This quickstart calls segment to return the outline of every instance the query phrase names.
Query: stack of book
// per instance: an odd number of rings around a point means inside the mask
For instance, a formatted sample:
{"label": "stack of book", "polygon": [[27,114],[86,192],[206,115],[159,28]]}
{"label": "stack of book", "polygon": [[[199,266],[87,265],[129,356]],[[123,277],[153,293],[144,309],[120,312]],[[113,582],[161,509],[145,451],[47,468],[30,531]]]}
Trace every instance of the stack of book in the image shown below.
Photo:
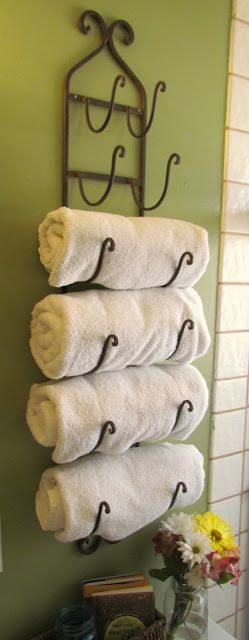
{"label": "stack of book", "polygon": [[126,575],[105,577],[96,580],[84,581],[82,584],[82,593],[83,597],[90,607],[94,616],[98,640],[127,640],[132,636],[140,632],[155,621],[155,606],[153,589],[146,577],[143,573],[136,573]]}

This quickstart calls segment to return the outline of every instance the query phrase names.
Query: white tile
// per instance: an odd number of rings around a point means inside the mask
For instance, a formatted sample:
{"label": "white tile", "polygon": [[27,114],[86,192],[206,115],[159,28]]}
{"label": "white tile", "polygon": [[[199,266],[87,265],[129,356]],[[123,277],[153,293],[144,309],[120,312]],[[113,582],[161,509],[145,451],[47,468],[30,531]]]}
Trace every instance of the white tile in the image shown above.
{"label": "white tile", "polygon": [[219,281],[224,282],[249,283],[249,236],[231,235],[223,234],[221,241],[220,269],[219,272]]}
{"label": "white tile", "polygon": [[239,331],[248,330],[249,324],[249,285],[223,285],[225,284],[219,286],[218,298],[217,321],[217,331],[224,331],[237,330]]}
{"label": "white tile", "polygon": [[245,407],[246,403],[247,389],[247,377],[237,378],[230,380],[219,380],[214,383],[213,398],[213,411],[216,412],[223,411],[227,411],[238,408]]}
{"label": "white tile", "polygon": [[234,615],[227,618],[224,620],[219,622],[219,626],[220,626],[232,636],[234,637],[235,635],[235,627],[236,619],[235,615]]}
{"label": "white tile", "polygon": [[249,409],[247,409],[246,414],[246,426],[245,443],[245,449],[249,449]]}
{"label": "white tile", "polygon": [[241,514],[241,520],[240,527],[241,531],[249,530],[249,492],[247,492],[242,494]]}
{"label": "white tile", "polygon": [[247,78],[249,77],[249,24],[242,23],[234,19],[232,25],[232,30],[231,47],[229,59],[229,71],[236,74],[241,75]]}
{"label": "white tile", "polygon": [[210,502],[222,500],[223,499],[241,493],[242,469],[242,452],[240,454],[210,461],[210,465],[209,498]]}
{"label": "white tile", "polygon": [[246,451],[244,455],[244,467],[243,486],[243,491],[248,491],[249,489],[249,451]]}
{"label": "white tile", "polygon": [[238,609],[249,606],[248,605],[248,601],[249,581],[249,572],[247,571],[240,576],[238,586]]}
{"label": "white tile", "polygon": [[237,452],[243,450],[244,440],[245,418],[245,410],[239,411],[218,414],[213,416],[213,428],[211,434],[211,457],[215,457]]}
{"label": "white tile", "polygon": [[241,500],[240,496],[235,496],[235,497],[223,500],[219,502],[209,504],[209,510],[218,515],[223,519],[227,521],[231,526],[236,535],[239,531],[240,509],[240,500]]}
{"label": "white tile", "polygon": [[[236,636],[237,640],[248,640],[249,634],[249,614],[248,609],[244,609],[244,610],[238,612],[237,615],[237,632]],[[248,602],[247,605],[248,607]]]}
{"label": "white tile", "polygon": [[230,76],[229,79],[228,102],[229,106],[227,117],[227,126],[245,131],[249,131],[249,81],[245,79],[234,76]]}
{"label": "white tile", "polygon": [[224,178],[226,180],[249,184],[249,134],[232,130],[227,130],[226,134],[225,149],[225,155]]}
{"label": "white tile", "polygon": [[233,4],[233,13],[236,17],[246,21],[249,22],[249,4],[248,0],[235,0]]}
{"label": "white tile", "polygon": [[249,341],[249,332],[242,332],[232,334],[226,333],[217,335],[216,339],[215,372],[215,378],[228,378],[247,375],[248,371]]}
{"label": "white tile", "polygon": [[222,230],[241,233],[249,233],[249,186],[247,185],[224,182],[223,187],[222,219]]}
{"label": "white tile", "polygon": [[249,532],[244,532],[246,533],[241,533],[240,538],[240,570],[243,571],[247,569],[249,569]]}
{"label": "white tile", "polygon": [[237,587],[229,584],[225,584],[221,589],[219,585],[216,585],[208,590],[208,601],[209,615],[217,622],[223,618],[230,615],[234,614],[236,609],[236,601]]}

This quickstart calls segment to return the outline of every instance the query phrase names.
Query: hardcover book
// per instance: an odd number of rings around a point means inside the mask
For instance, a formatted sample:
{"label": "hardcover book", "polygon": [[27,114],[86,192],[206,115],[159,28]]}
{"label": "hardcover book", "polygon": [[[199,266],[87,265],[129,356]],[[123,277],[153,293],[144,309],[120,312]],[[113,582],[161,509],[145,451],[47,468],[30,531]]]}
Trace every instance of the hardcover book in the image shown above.
{"label": "hardcover book", "polygon": [[155,610],[154,595],[152,585],[142,585],[96,592],[90,597],[91,606],[95,620],[98,640],[126,640],[154,622],[155,618]]}

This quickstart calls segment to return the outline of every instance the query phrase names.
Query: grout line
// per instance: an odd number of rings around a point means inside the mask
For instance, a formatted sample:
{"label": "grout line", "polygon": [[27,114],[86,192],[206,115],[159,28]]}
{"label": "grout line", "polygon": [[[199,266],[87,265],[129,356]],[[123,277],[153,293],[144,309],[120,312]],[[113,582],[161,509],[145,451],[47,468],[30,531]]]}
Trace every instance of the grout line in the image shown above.
{"label": "grout line", "polygon": [[218,283],[216,283],[220,286],[221,285],[231,286],[236,286],[240,287],[241,286],[248,286],[249,284],[249,282],[235,281],[218,281]]}
{"label": "grout line", "polygon": [[235,613],[230,614],[227,616],[217,621],[216,624],[220,624],[219,623],[228,619],[236,615],[237,612],[243,611],[247,611],[248,609],[248,607],[242,607],[238,609],[234,612]]}
{"label": "grout line", "polygon": [[218,502],[222,502],[229,499],[236,497],[238,497],[242,495],[249,492],[249,490],[247,489],[242,491],[242,494],[240,493],[234,494],[220,498],[217,500],[210,500],[209,502],[210,506],[212,504],[216,504]]}
{"label": "grout line", "polygon": [[249,407],[248,406],[247,404],[246,406],[238,407],[230,409],[228,409],[220,411],[212,411],[212,415],[218,415],[227,413],[231,413],[240,410],[245,410]]}
{"label": "grout line", "polygon": [[223,334],[228,333],[226,334],[237,333],[249,333],[249,329],[244,329],[230,330],[226,329],[228,330],[216,330],[215,334]]}
{"label": "grout line", "polygon": [[229,71],[228,74],[228,76],[234,76],[234,77],[248,81],[249,81],[249,77],[237,73],[232,71]]}
{"label": "grout line", "polygon": [[229,183],[233,184],[242,185],[248,187],[249,187],[249,182],[238,181],[224,178],[223,181],[223,183]]}
{"label": "grout line", "polygon": [[249,237],[249,232],[247,233],[246,231],[245,233],[241,232],[231,231],[221,230],[221,234],[223,235],[227,235],[236,236]]}
{"label": "grout line", "polygon": [[248,21],[243,19],[236,16],[232,16],[232,21],[236,21],[247,25],[248,26],[249,26],[249,22]]}
{"label": "grout line", "polygon": [[214,378],[214,382],[224,381],[228,381],[240,379],[246,378],[247,380],[247,374],[243,374],[245,375],[235,376],[234,376],[223,378],[225,377],[219,378]]}
{"label": "grout line", "polygon": [[226,124],[225,130],[226,132],[231,131],[240,133],[244,134],[249,135],[249,131],[247,130],[242,129],[234,127],[228,126]]}
{"label": "grout line", "polygon": [[208,459],[212,460],[217,460],[234,456],[239,454],[243,454],[244,451],[248,451],[249,449],[242,449],[231,453],[227,453],[222,455],[217,456],[213,456]]}
{"label": "grout line", "polygon": [[[241,483],[240,502],[239,522],[239,526],[240,530],[238,542],[238,543],[240,547],[241,541],[241,529],[242,507],[242,501],[243,491],[244,481],[245,461],[245,457],[246,435],[246,428],[247,416],[245,411],[244,424],[244,435],[243,444],[242,465]],[[237,588],[236,599],[236,636],[237,634],[237,613],[239,608],[238,605],[238,590]],[[248,404],[249,399],[248,384],[247,387],[246,404]],[[249,376],[249,356],[248,358],[248,378]]]}

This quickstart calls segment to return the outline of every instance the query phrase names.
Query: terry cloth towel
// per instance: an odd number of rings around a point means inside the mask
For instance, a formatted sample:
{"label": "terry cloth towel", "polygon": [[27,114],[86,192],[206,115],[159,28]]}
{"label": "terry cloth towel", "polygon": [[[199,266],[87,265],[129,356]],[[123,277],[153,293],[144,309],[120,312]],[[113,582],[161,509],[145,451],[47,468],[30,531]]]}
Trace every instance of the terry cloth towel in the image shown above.
{"label": "terry cloth towel", "polygon": [[138,441],[161,441],[169,435],[178,440],[184,440],[190,435],[202,419],[207,408],[208,400],[208,389],[204,379],[197,369],[190,365],[174,366],[160,366],[152,365],[148,367],[128,367],[122,371],[88,374],[57,382],[50,382],[32,385],[27,408],[27,422],[36,441],[44,446],[55,447],[52,458],[57,463],[70,462],[96,449],[100,452],[112,454],[121,454]]}
{"label": "terry cloth towel", "polygon": [[107,454],[93,453],[67,465],[58,465],[48,469],[42,475],[36,498],[36,511],[41,527],[45,530],[53,530],[57,539],[63,542],[71,542],[88,536],[94,530],[100,503],[106,501],[110,508],[109,515],[104,510],[96,533],[110,541],[121,540],[163,515],[170,506],[177,484],[183,481],[188,489],[185,494],[180,487],[175,503],[176,508],[183,508],[194,503],[201,496],[204,484],[203,455],[192,445],[179,445],[163,444],[131,449],[122,455],[112,456]]}
{"label": "terry cloth towel", "polygon": [[171,285],[177,287],[189,287],[194,285],[205,271],[209,260],[208,236],[206,230],[196,225],[184,221],[152,217],[152,218],[127,217],[105,213],[74,210],[63,207],[49,213],[39,227],[39,250],[41,262],[49,273],[49,283],[53,286],[59,287],[79,281],[87,281],[95,273],[103,243],[108,238],[114,241],[115,247],[111,242],[107,243],[102,266],[94,282],[113,289],[135,289],[148,288],[165,285],[174,275],[182,255],[186,252],[191,252],[193,256],[193,264],[187,264],[188,256],[185,257],[177,277]]}
{"label": "terry cloth towel", "polygon": [[[30,345],[33,356],[38,366],[47,377],[54,379],[79,375],[93,371],[102,358],[98,371],[120,370],[130,365],[148,365],[171,358],[181,364],[189,362],[204,354],[208,348],[210,338],[204,317],[201,299],[194,289],[167,289],[155,288],[136,291],[90,291],[62,294],[51,294],[35,305],[32,315]],[[119,339],[112,338],[106,343],[107,337],[114,335]],[[107,350],[103,356],[104,343]],[[176,348],[180,336],[180,345]]]}

